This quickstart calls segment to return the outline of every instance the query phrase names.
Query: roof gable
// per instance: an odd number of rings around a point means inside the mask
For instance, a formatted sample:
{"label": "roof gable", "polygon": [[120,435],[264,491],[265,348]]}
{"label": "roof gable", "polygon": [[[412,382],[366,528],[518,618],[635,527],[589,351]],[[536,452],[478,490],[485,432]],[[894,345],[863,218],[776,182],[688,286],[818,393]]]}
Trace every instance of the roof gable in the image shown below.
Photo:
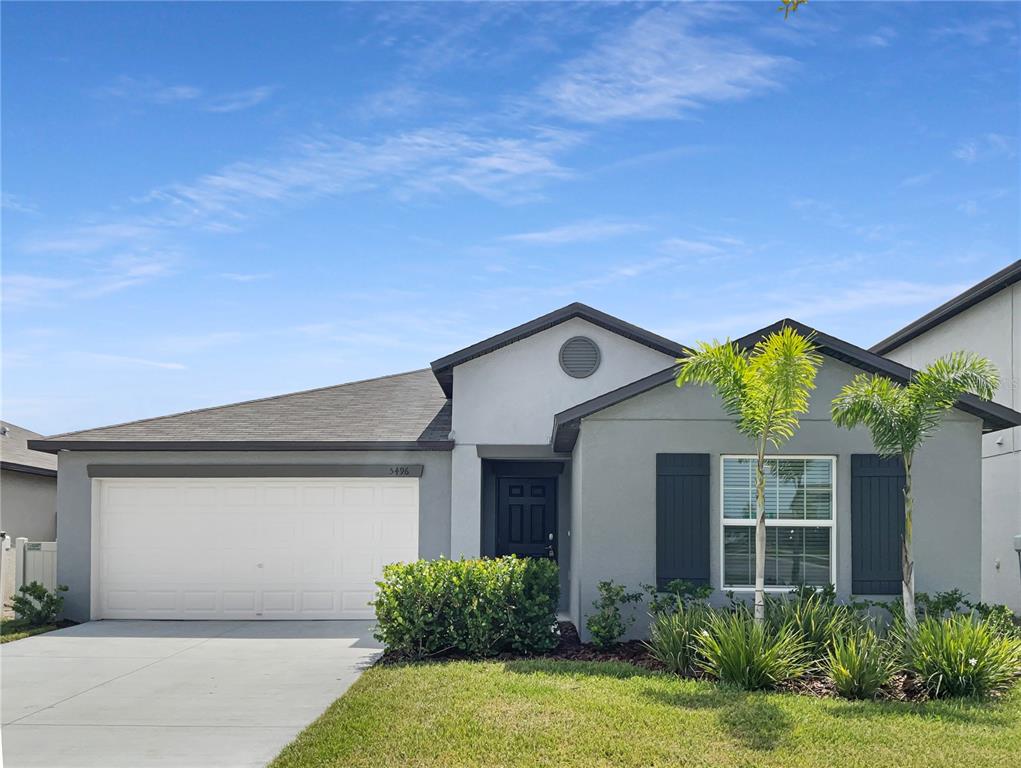
{"label": "roof gable", "polygon": [[1019,260],[977,284],[871,347],[870,351],[874,353],[884,355],[990,297],[1021,280],[1021,260]]}
{"label": "roof gable", "polygon": [[447,396],[452,396],[453,380],[453,367],[490,353],[574,318],[579,318],[660,352],[675,357],[679,356],[684,350],[682,345],[632,324],[583,304],[576,302],[438,359],[431,364],[431,369]]}
{"label": "roof gable", "polygon": [[[733,342],[744,348],[749,348],[766,336],[788,326],[806,336],[811,335],[818,350],[823,354],[868,372],[881,374],[904,384],[915,374],[914,370],[862,348],[816,330],[792,319],[784,319]],[[573,451],[582,419],[604,409],[674,380],[676,367],[672,366],[557,414],[554,418],[553,449],[558,452]],[[980,418],[986,431],[993,431],[1021,425],[1021,414],[997,403],[985,401],[971,394],[960,397],[956,406],[960,410]]]}

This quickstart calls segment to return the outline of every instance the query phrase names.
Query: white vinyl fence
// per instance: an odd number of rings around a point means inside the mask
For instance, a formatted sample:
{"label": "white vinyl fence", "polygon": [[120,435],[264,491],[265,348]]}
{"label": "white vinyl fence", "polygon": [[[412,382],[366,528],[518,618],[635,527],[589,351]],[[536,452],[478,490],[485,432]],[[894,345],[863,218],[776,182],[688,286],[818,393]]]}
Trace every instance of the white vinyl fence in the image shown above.
{"label": "white vinyl fence", "polygon": [[10,538],[4,538],[2,545],[2,560],[0,560],[0,587],[4,615],[10,615],[10,601],[22,585],[37,581],[51,591],[57,586],[56,575],[57,542],[31,542],[24,538],[15,539],[12,548]]}

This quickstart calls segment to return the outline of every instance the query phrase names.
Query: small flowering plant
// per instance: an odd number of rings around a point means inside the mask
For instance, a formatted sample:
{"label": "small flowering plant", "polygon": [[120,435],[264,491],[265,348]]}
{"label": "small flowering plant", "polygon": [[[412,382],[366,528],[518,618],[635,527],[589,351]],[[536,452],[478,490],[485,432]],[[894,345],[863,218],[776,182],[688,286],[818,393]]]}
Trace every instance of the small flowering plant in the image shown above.
{"label": "small flowering plant", "polygon": [[1021,672],[1021,640],[999,633],[985,620],[970,615],[954,614],[944,618],[930,617],[921,622],[916,633],[909,639],[908,650],[909,666],[920,678],[932,697],[957,696],[980,697],[999,694],[1007,691]]}

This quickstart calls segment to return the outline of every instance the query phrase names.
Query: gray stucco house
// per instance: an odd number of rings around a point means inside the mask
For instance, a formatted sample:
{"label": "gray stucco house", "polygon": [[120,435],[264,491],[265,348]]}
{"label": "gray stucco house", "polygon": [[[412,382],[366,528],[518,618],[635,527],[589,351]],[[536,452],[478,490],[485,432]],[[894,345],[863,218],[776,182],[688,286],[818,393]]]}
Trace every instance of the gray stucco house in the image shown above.
{"label": "gray stucco house", "polygon": [[[967,349],[989,358],[1001,372],[1001,383],[995,402],[1014,409],[1021,408],[1021,260],[1015,262],[974,286],[875,345],[871,351],[912,367],[922,367],[936,358],[959,349]],[[1018,555],[1014,548],[1014,536],[1021,536],[1021,429],[1017,427],[984,435],[982,455],[982,543],[981,596],[985,602],[1008,604],[1015,612],[1021,612],[1021,577]]]}
{"label": "gray stucco house", "polygon": [[57,481],[57,458],[51,454],[29,449],[27,444],[29,440],[40,439],[42,435],[3,420],[0,424],[0,528],[12,539],[23,537],[33,541],[54,541],[56,533]]}
{"label": "gray stucco house", "polygon": [[[738,592],[750,588],[753,572],[751,451],[707,387],[675,388],[671,372],[682,345],[584,305],[571,304],[409,373],[52,437],[31,445],[59,455],[59,581],[68,584],[67,611],[70,618],[358,618],[372,616],[366,605],[383,562],[402,559],[517,554],[555,557],[562,567],[562,610],[581,627],[601,579],[635,585],[683,578]],[[801,583],[835,584],[840,595],[899,593],[900,468],[875,456],[867,432],[838,430],[830,421],[829,402],[843,384],[863,369],[906,381],[912,371],[904,365],[785,319],[738,341],[747,346],[784,323],[813,334],[824,357],[810,411],[797,435],[774,460],[770,490],[768,583],[777,590]],[[917,459],[916,583],[921,591],[957,587],[977,595],[981,582],[982,436],[1021,425],[1021,414],[1003,405],[964,397]]]}

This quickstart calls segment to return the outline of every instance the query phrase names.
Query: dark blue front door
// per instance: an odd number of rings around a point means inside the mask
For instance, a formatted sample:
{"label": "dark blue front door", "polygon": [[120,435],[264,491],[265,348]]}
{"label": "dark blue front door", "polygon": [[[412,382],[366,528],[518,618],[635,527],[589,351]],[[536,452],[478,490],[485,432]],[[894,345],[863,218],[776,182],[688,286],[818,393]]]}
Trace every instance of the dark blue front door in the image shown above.
{"label": "dark blue front door", "polygon": [[557,510],[556,505],[556,477],[534,478],[500,477],[498,481],[496,555],[513,555],[524,557],[556,557]]}

